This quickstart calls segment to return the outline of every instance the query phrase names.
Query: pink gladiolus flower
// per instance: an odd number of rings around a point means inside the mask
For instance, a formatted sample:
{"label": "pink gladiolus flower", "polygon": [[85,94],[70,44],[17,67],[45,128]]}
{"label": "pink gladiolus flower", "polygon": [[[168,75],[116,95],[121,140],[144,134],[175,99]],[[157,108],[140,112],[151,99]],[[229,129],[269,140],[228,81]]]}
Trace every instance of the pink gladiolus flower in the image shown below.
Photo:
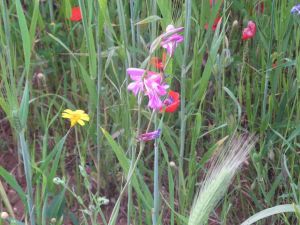
{"label": "pink gladiolus flower", "polygon": [[160,136],[161,130],[160,129],[150,132],[139,135],[138,138],[139,141],[148,141],[153,140],[159,137]]}
{"label": "pink gladiolus flower", "polygon": [[131,78],[134,82],[130,83],[128,86],[128,90],[132,91],[136,96],[139,92],[143,92],[146,96],[147,95],[149,99],[148,106],[153,109],[160,109],[162,106],[162,100],[161,102],[160,96],[166,95],[167,91],[166,91],[169,86],[165,83],[163,81],[162,75],[151,71],[147,71],[143,69],[135,68],[128,68],[127,71]]}
{"label": "pink gladiolus flower", "polygon": [[[173,34],[162,39],[161,46],[166,49],[168,54],[172,57],[178,44],[179,43],[183,41],[183,36],[177,33],[183,30],[183,27],[179,28],[176,28],[171,24],[167,26],[166,31],[166,36],[168,33],[172,33]],[[177,32],[174,31],[178,30]],[[176,32],[174,33],[173,32]]]}
{"label": "pink gladiolus flower", "polygon": [[133,68],[128,68],[127,71],[130,77],[134,82],[130,83],[127,88],[128,88],[128,90],[132,91],[135,96],[137,96],[138,93],[144,91],[144,86],[142,76],[147,72],[143,69]]}
{"label": "pink gladiolus flower", "polygon": [[247,27],[243,29],[242,36],[242,40],[246,40],[254,37],[256,33],[256,25],[253,21],[249,21]]}

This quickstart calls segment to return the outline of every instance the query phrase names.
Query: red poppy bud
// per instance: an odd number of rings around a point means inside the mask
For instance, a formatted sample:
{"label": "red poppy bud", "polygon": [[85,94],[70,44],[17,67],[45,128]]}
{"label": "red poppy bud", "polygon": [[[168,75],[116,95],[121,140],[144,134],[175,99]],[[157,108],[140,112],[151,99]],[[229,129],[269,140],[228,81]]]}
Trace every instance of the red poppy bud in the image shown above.
{"label": "red poppy bud", "polygon": [[256,25],[253,21],[249,21],[247,27],[245,28],[244,29],[242,33],[242,40],[246,40],[254,37],[256,33]]}

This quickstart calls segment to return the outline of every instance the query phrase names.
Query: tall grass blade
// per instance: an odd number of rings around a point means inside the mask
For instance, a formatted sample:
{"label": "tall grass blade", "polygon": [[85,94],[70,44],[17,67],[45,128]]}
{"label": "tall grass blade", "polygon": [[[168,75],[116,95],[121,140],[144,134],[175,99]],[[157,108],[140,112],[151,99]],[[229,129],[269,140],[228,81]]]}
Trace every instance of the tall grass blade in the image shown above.
{"label": "tall grass blade", "polygon": [[282,205],[277,205],[277,206],[262,210],[249,218],[240,225],[250,225],[255,223],[262,219],[278,214],[292,212],[296,212],[296,209],[300,210],[300,207],[295,205],[289,204],[286,204]]}
{"label": "tall grass blade", "polygon": [[17,13],[19,25],[21,33],[23,50],[24,51],[25,65],[25,69],[27,76],[29,73],[30,66],[31,48],[31,40],[29,32],[27,25],[26,20],[22,7],[20,0],[17,0],[15,1],[16,5]]}

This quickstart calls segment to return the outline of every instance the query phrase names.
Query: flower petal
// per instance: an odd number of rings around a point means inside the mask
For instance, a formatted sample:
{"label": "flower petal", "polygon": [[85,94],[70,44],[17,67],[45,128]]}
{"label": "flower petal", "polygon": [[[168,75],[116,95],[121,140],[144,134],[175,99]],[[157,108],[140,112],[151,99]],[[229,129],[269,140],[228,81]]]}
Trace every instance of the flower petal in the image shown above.
{"label": "flower petal", "polygon": [[89,121],[90,119],[90,118],[88,114],[85,114],[81,115],[80,119],[85,121]]}
{"label": "flower petal", "polygon": [[73,114],[75,112],[70,109],[65,109],[63,112],[70,114]]}
{"label": "flower petal", "polygon": [[86,125],[84,124],[86,123],[82,120],[80,119],[76,122],[82,126]]}
{"label": "flower petal", "polygon": [[141,80],[143,75],[145,72],[145,70],[144,69],[136,68],[129,68],[126,70],[128,74],[129,74],[131,79],[137,81]]}
{"label": "flower petal", "polygon": [[62,118],[66,118],[69,119],[73,116],[70,114],[66,113],[62,113]]}

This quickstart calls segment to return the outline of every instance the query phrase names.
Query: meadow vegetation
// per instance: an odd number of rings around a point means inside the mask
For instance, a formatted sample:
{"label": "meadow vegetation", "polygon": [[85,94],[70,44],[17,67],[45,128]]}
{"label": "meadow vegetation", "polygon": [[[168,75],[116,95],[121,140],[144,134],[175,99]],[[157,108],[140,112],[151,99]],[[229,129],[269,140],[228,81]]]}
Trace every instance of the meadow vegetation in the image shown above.
{"label": "meadow vegetation", "polygon": [[300,8],[293,8],[297,2],[285,0],[184,0],[97,0],[93,1],[75,0],[0,0],[0,224],[26,224],[35,225],[58,224],[150,225],[251,224],[298,224],[300,217],[299,173],[300,123]]}

